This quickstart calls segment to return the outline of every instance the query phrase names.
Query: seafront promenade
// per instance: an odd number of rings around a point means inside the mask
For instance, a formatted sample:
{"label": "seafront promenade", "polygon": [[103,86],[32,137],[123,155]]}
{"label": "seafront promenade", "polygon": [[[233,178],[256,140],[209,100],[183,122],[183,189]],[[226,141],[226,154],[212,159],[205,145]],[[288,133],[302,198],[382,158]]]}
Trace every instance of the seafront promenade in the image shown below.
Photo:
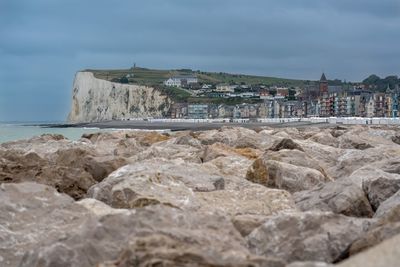
{"label": "seafront promenade", "polygon": [[250,119],[166,119],[146,118],[123,120],[116,120],[96,122],[69,124],[47,124],[39,126],[45,127],[58,128],[79,127],[107,129],[107,128],[124,129],[162,130],[180,131],[187,130],[203,130],[218,129],[224,126],[237,127],[242,127],[251,129],[255,129],[267,126],[275,128],[290,127],[300,128],[313,126],[325,128],[337,125],[400,125],[400,118],[372,118],[350,117],[334,117],[324,118],[312,117],[310,118],[261,118],[249,120]]}

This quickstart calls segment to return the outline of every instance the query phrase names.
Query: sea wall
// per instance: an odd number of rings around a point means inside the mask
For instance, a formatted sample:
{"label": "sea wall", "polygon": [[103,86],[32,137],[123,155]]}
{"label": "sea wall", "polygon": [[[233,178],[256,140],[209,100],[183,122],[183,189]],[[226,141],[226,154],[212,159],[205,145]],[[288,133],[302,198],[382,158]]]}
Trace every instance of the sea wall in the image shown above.
{"label": "sea wall", "polygon": [[108,120],[147,117],[155,117],[164,116],[168,111],[172,102],[166,95],[162,95],[162,93],[154,88],[145,86],[126,84],[121,84],[95,78],[92,72],[78,72],[75,77],[73,85],[72,105],[70,113],[67,120],[74,123],[81,122],[86,122],[103,121]]}

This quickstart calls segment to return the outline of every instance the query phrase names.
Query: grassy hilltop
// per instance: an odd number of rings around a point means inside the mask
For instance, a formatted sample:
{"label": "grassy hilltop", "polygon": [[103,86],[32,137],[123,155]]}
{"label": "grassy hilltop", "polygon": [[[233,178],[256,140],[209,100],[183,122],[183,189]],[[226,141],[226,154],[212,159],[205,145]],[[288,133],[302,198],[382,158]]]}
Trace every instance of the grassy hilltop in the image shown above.
{"label": "grassy hilltop", "polygon": [[195,71],[189,69],[167,70],[159,70],[135,67],[130,69],[110,70],[93,70],[89,69],[85,71],[93,72],[96,78],[107,80],[120,79],[129,75],[134,76],[129,79],[129,83],[133,83],[152,86],[157,85],[162,85],[163,81],[173,76],[186,75],[196,75],[200,83],[209,83],[213,84],[226,83],[232,83],[239,84],[244,83],[249,85],[262,84],[268,86],[276,85],[283,86],[304,86],[307,82],[303,80],[286,79],[280,78],[260,76],[224,73]]}
{"label": "grassy hilltop", "polygon": [[[135,67],[136,68],[125,69],[103,70],[97,70],[89,69],[85,70],[93,73],[96,78],[110,81],[151,86],[158,88],[175,100],[181,102],[192,102],[213,103],[218,104],[228,102],[233,105],[244,101],[241,99],[223,99],[207,98],[191,97],[190,93],[179,88],[166,87],[162,84],[165,80],[173,76],[179,76],[196,75],[198,79],[199,83],[210,84],[214,84],[214,85],[223,83],[232,84],[261,85],[270,86],[274,85],[279,86],[294,87],[298,86],[301,87],[309,83],[309,81],[289,79],[270,77],[249,75],[237,74],[232,74],[220,72],[209,72],[195,71],[188,69],[166,70],[160,70]],[[247,100],[248,103],[253,101]]]}

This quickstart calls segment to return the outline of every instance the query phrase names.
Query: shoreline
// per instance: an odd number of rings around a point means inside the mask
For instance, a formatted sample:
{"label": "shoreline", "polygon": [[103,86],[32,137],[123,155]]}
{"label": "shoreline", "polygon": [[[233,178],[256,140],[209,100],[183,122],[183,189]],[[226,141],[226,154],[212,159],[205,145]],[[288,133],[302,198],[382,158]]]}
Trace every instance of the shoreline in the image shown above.
{"label": "shoreline", "polygon": [[45,128],[87,128],[110,129],[127,129],[150,130],[159,130],[182,131],[192,130],[195,131],[200,131],[218,129],[225,127],[242,127],[252,129],[256,129],[262,127],[282,128],[289,127],[299,128],[316,126],[317,127],[334,127],[335,125],[327,123],[296,122],[269,123],[261,122],[164,122],[156,121],[158,122],[144,121],[104,121],[102,122],[80,123],[46,124],[37,124],[34,126],[39,126]]}

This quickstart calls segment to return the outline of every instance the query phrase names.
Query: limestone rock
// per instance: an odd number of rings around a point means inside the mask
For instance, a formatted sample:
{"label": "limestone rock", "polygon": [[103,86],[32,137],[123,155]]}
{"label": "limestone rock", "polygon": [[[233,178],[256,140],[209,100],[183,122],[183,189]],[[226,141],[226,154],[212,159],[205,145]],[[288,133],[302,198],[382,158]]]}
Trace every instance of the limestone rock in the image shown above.
{"label": "limestone rock", "polygon": [[380,204],[380,205],[376,211],[375,216],[373,217],[379,218],[384,216],[388,213],[393,209],[399,206],[400,206],[400,190],[393,195],[389,198]]}
{"label": "limestone rock", "polygon": [[196,138],[201,141],[202,145],[211,145],[215,143],[221,143],[232,147],[239,148],[253,148],[258,149],[266,146],[268,142],[253,130],[240,127],[222,127],[221,129],[217,130],[206,131],[200,132],[196,134]]}
{"label": "limestone rock", "polygon": [[288,267],[334,267],[334,265],[332,264],[327,263],[323,262],[294,262],[285,266]]}
{"label": "limestone rock", "polygon": [[16,182],[33,181],[52,186],[76,199],[82,198],[86,193],[90,186],[108,176],[111,172],[127,163],[126,159],[116,156],[107,156],[99,155],[94,147],[87,143],[83,142],[75,142],[50,136],[39,137],[3,144],[0,153],[1,158],[0,163],[0,181],[7,182]]}
{"label": "limestone rock", "polygon": [[324,184],[321,184],[310,190],[303,191],[294,193],[294,199],[299,210],[306,211],[310,210],[331,211],[336,213],[354,217],[372,217],[374,213],[370,204],[363,190],[353,183],[345,179],[340,179],[335,181]]}
{"label": "limestone rock", "polygon": [[320,183],[329,181],[330,180],[319,171],[314,169],[290,164],[274,160],[267,160],[264,158],[258,158],[249,169],[245,178],[252,182],[261,184],[268,187],[287,190],[290,192],[295,192],[310,189]]}
{"label": "limestone rock", "polygon": [[266,221],[268,217],[264,215],[246,214],[240,214],[233,217],[232,222],[235,227],[240,233],[242,236],[246,236],[250,234],[252,231],[260,226]]}
{"label": "limestone rock", "polygon": [[143,266],[157,263],[163,266],[264,266],[271,262],[280,262],[251,254],[246,247],[245,241],[235,229],[229,219],[219,215],[207,213],[190,213],[163,206],[153,206],[149,208],[133,210],[125,210],[113,209],[93,199],[85,199],[76,203],[66,195],[57,193],[53,188],[33,183],[23,183],[19,184],[1,184],[0,191],[0,266],[19,266],[23,267],[40,266],[46,267],[55,266],[100,266],[104,263],[124,262],[124,267],[139,263]]}
{"label": "limestone rock", "polygon": [[0,266],[18,266],[25,252],[43,245],[47,242],[52,242],[66,237],[68,231],[78,227],[89,219],[84,208],[79,206],[74,206],[72,198],[66,195],[57,193],[56,189],[43,185],[30,182],[16,184],[0,184]]}
{"label": "limestone rock", "polygon": [[320,261],[330,263],[334,261],[351,243],[363,235],[369,224],[368,219],[354,218],[327,212],[306,212],[302,213],[280,214],[268,217],[265,223],[255,230],[247,237],[251,251],[258,255],[266,255],[282,259],[289,263],[296,261]]}
{"label": "limestone rock", "polygon": [[71,111],[68,117],[68,122],[88,122],[137,117],[162,116],[168,112],[171,101],[168,97],[152,87],[115,83],[95,78],[92,72],[78,72],[75,77],[73,88],[73,97]]}
{"label": "limestone rock", "polygon": [[400,260],[400,248],[398,245],[400,241],[400,235],[397,235],[372,248],[356,255],[341,263],[335,266],[342,267],[360,267],[358,266],[367,267],[398,267]]}
{"label": "limestone rock", "polygon": [[374,228],[368,232],[360,238],[351,244],[349,251],[349,256],[352,256],[363,251],[367,249],[375,246],[387,239],[389,239],[394,236],[400,234],[400,222],[396,223],[390,223]]}
{"label": "limestone rock", "polygon": [[249,159],[255,159],[259,157],[262,153],[260,150],[251,148],[232,148],[228,146],[221,143],[214,143],[214,144],[206,146],[206,147],[202,156],[202,161],[205,162],[212,160],[219,157],[223,157],[238,156],[238,155],[243,156]]}
{"label": "limestone rock", "polygon": [[218,173],[214,173],[208,169],[198,164],[184,162],[183,160],[174,160],[152,159],[125,166],[117,170],[100,183],[93,186],[88,192],[89,196],[100,200],[114,207],[123,208],[130,208],[156,204],[161,203],[179,207],[189,205],[194,205],[192,198],[193,191],[211,191],[224,189],[224,180]]}
{"label": "limestone rock", "polygon": [[302,151],[304,151],[302,147],[291,139],[287,138],[285,138],[277,142],[269,149],[273,151],[278,151],[284,149],[294,150],[294,149]]}
{"label": "limestone rock", "polygon": [[259,185],[253,185],[237,190],[223,190],[208,192],[195,192],[195,195],[201,205],[200,210],[208,211],[212,210],[227,214],[232,216],[244,214],[257,215],[269,215],[285,211],[295,211],[296,209],[293,200],[288,192],[283,190],[269,189]]}
{"label": "limestone rock", "polygon": [[385,177],[380,177],[375,180],[364,180],[362,185],[374,210],[377,210],[381,203],[389,198],[393,195],[400,190],[400,179],[389,179]]}

